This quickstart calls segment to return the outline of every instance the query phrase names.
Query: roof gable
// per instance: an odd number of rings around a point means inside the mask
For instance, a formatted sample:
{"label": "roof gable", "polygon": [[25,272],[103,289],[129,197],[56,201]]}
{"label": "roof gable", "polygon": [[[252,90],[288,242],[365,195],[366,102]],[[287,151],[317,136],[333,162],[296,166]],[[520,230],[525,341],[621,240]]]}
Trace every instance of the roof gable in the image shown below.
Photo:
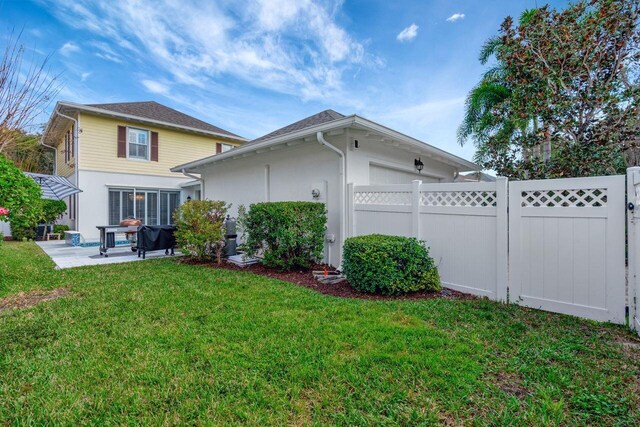
{"label": "roof gable", "polygon": [[220,134],[236,138],[242,138],[237,135],[193,117],[154,101],[146,101],[144,102],[110,103],[106,104],[87,104],[86,106],[113,112],[167,123]]}
{"label": "roof gable", "polygon": [[296,122],[276,130],[268,134],[262,136],[251,141],[251,143],[263,141],[269,139],[305,129],[314,126],[341,119],[347,117],[342,114],[330,109],[328,109],[321,112],[305,118]]}

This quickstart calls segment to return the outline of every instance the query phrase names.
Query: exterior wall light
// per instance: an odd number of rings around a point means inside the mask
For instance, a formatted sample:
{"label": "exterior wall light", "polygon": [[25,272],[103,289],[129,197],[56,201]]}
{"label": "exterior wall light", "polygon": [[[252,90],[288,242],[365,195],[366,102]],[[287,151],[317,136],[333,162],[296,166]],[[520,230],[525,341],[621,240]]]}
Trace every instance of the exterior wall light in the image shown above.
{"label": "exterior wall light", "polygon": [[421,161],[420,157],[414,160],[414,165],[416,169],[420,174],[424,167],[424,163]]}

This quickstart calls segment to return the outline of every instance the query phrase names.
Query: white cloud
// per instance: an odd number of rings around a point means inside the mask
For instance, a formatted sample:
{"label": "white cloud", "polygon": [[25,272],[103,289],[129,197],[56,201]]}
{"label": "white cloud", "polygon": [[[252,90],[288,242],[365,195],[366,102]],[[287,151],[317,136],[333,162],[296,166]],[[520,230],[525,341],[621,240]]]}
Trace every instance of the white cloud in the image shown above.
{"label": "white cloud", "polygon": [[81,76],[81,81],[84,82],[92,75],[92,72],[82,72],[80,78]]}
{"label": "white cloud", "polygon": [[73,42],[66,42],[59,50],[59,51],[62,55],[67,57],[81,50],[79,46]]}
{"label": "white cloud", "polygon": [[455,22],[459,20],[461,20],[465,18],[465,14],[463,13],[454,13],[454,14],[447,18],[446,21],[451,22]]}
{"label": "white cloud", "polygon": [[169,86],[163,83],[149,79],[145,79],[141,81],[141,82],[146,89],[150,92],[156,94],[167,94],[169,91]]}
{"label": "white cloud", "polygon": [[248,82],[252,85],[281,93],[292,94],[305,100],[325,98],[340,93],[344,71],[362,66],[377,67],[383,62],[366,52],[363,44],[355,39],[335,21],[335,10],[330,10],[311,0],[251,0],[247,2],[224,2],[219,5],[204,0],[189,2],[173,0],[160,0],[156,2],[124,2],[114,9],[110,0],[78,0],[71,3],[53,2],[54,13],[70,25],[90,31],[102,40],[95,55],[114,62],[136,60],[168,73],[175,82],[205,88],[217,81],[222,74]]}
{"label": "white cloud", "polygon": [[98,57],[102,59],[117,63],[122,63],[123,61],[121,55],[116,52],[108,43],[93,40],[90,44],[97,50],[94,54]]}
{"label": "white cloud", "polygon": [[403,29],[396,37],[398,41],[403,42],[413,40],[417,35],[418,30],[419,26],[414,23],[411,24],[411,25]]}

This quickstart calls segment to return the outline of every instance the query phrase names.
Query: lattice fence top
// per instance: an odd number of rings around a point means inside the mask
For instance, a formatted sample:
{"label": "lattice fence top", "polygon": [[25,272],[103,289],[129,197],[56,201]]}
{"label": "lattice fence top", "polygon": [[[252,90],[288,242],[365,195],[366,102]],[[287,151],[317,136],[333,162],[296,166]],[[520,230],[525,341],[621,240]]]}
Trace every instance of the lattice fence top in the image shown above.
{"label": "lattice fence top", "polygon": [[495,207],[497,202],[496,191],[429,191],[427,192],[421,192],[420,203],[421,206],[456,207]]}
{"label": "lattice fence top", "polygon": [[412,204],[411,199],[411,192],[354,192],[354,204],[377,205],[409,206]]}
{"label": "lattice fence top", "polygon": [[597,189],[575,189],[553,190],[540,190],[522,191],[521,196],[521,207],[606,207],[607,203],[607,189],[595,188]]}

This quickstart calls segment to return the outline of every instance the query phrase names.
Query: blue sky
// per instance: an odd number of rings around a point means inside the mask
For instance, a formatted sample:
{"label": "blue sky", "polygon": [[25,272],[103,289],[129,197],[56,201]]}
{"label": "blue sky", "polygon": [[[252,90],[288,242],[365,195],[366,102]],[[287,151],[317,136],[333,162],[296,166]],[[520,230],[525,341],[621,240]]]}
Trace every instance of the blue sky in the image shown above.
{"label": "blue sky", "polygon": [[[0,0],[0,48],[4,46],[12,30],[21,31],[29,60],[39,61],[50,54],[50,73],[61,75],[63,87],[57,99],[86,103],[155,100],[251,139],[329,107],[344,114],[356,113],[469,159],[474,155],[472,143],[460,148],[456,141],[456,130],[462,117],[465,97],[484,71],[477,59],[479,49],[485,40],[496,33],[505,16],[517,16],[524,10],[546,2],[531,0],[450,0],[396,1],[381,0],[312,1],[308,0],[185,1],[175,0],[133,1],[94,0],[54,1]],[[553,6],[564,7],[569,1],[549,1]]]}

